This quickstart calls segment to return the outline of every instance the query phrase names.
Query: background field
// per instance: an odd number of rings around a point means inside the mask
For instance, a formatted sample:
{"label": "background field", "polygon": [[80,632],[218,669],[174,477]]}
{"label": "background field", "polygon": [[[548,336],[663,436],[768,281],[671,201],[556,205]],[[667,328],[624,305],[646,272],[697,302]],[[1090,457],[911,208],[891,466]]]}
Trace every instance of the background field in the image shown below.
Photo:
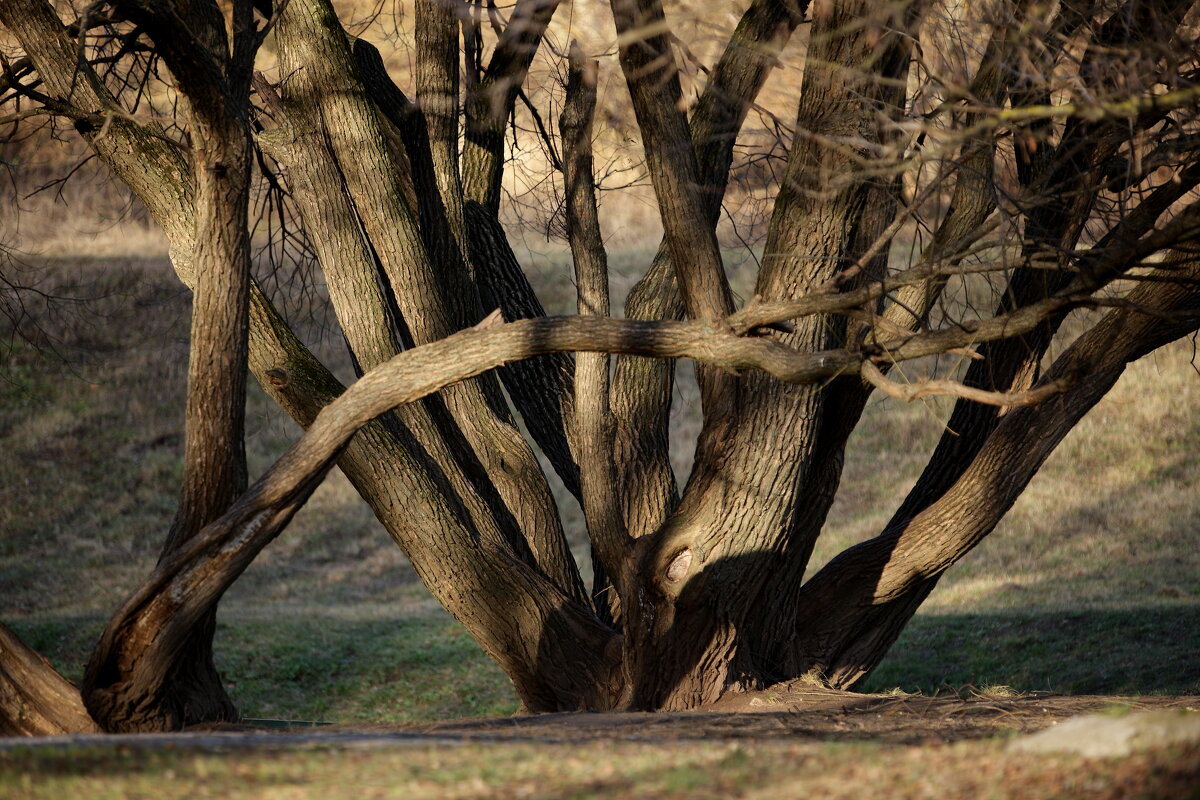
{"label": "background field", "polygon": [[[1194,487],[1200,474],[1200,389],[1191,342],[1182,342],[1135,365],[1112,393],[1061,446],[998,530],[947,576],[871,681],[868,688],[934,691],[1010,690],[1103,693],[1200,693],[1200,614],[1200,504]],[[148,234],[148,258],[44,255],[7,268],[53,301],[27,294],[31,343],[5,327],[0,360],[0,616],[68,675],[76,678],[105,619],[151,567],[173,511],[179,473],[189,299]],[[334,472],[279,540],[266,550],[222,603],[216,646],[221,670],[240,709],[248,717],[391,723],[512,712],[517,702],[506,679],[422,588],[404,559],[341,475]],[[844,486],[818,551],[818,561],[879,530],[920,470],[948,415],[945,402],[908,405],[889,400],[873,402],[848,454]],[[256,388],[251,393],[248,424],[252,474],[260,472],[298,433]],[[569,304],[571,289],[561,254],[546,244],[529,261],[552,307]],[[684,470],[696,424],[696,397],[685,379],[677,393],[676,459]],[[347,378],[345,349],[331,324],[317,317],[301,325],[311,344]],[[618,284],[629,283],[646,256],[635,252],[615,260]],[[582,546],[581,514],[558,492],[573,542]],[[744,293],[750,266],[734,270]]]}

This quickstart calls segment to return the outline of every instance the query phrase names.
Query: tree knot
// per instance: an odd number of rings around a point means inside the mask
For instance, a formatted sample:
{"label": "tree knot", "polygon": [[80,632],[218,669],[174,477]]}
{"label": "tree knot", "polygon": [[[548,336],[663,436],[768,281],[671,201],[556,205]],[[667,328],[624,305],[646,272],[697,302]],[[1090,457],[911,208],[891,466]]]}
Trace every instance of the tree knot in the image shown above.
{"label": "tree knot", "polygon": [[671,583],[677,583],[686,575],[692,562],[693,556],[690,548],[686,548],[674,556],[667,566],[665,573],[665,579]]}

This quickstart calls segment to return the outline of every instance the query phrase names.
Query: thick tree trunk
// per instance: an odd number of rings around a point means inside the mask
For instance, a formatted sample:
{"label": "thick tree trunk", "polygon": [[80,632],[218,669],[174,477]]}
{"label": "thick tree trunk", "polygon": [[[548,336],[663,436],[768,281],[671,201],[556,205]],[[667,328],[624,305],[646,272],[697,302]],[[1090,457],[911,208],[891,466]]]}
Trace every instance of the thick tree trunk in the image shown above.
{"label": "thick tree trunk", "polygon": [[[360,337],[371,338],[370,349],[355,356],[366,367],[388,351],[375,343],[390,336],[370,308],[376,301],[374,283],[379,278],[394,301],[402,346],[435,341],[483,316],[478,293],[456,246],[431,254],[401,194],[378,118],[362,84],[346,36],[329,4],[315,0],[289,2],[277,27],[282,65],[298,73],[284,94],[284,130],[275,134],[293,144],[291,163],[299,169],[302,187],[319,191],[304,219],[310,236],[318,245],[323,267],[348,288],[339,292],[339,318],[347,320],[352,348]],[[428,414],[427,422],[416,418],[403,420],[445,474],[449,490],[484,506],[476,515],[499,527],[510,549],[535,564],[568,593],[582,600],[587,597],[565,539],[549,489],[533,454],[509,415],[493,375],[451,387],[425,404],[425,410],[406,410],[401,414]],[[456,178],[434,151],[436,186],[418,186],[418,193],[440,196]],[[449,236],[436,237],[438,241],[458,242],[453,210],[443,206],[440,222],[450,226]],[[434,69],[427,92],[447,91]],[[448,142],[441,142],[442,158],[449,158]],[[316,198],[340,198],[330,205]],[[413,169],[414,181],[425,173]]]}
{"label": "thick tree trunk", "polygon": [[[225,20],[216,6],[196,3],[182,11],[127,2],[121,9],[150,33],[178,80],[192,124],[192,162],[195,191],[194,279],[186,419],[186,441],[180,505],[160,557],[167,561],[204,527],[222,515],[247,486],[244,435],[250,247],[247,224],[251,150],[248,116],[248,95],[255,48],[251,6],[245,2],[234,4],[232,38],[227,36]],[[212,662],[212,640],[216,625],[215,606],[199,617],[177,651],[151,669],[143,668],[117,691],[104,681],[110,677],[126,679],[129,674],[105,662],[111,659],[137,660],[144,643],[118,640],[112,646],[122,653],[96,651],[85,677],[84,698],[93,717],[107,730],[172,729],[199,722],[235,720],[237,715]]]}
{"label": "thick tree trunk", "polygon": [[[659,533],[640,546],[643,589],[639,608],[654,608],[631,644],[631,704],[637,707],[688,707],[716,700],[725,692],[761,686],[765,676],[776,676],[778,664],[762,663],[791,606],[783,599],[796,594],[814,538],[788,540],[803,503],[820,505],[833,499],[808,496],[823,444],[822,421],[829,392],[814,386],[788,386],[751,374],[735,385],[728,415],[707,420],[693,471],[681,502]],[[815,20],[809,37],[810,65],[802,89],[796,136],[770,230],[756,293],[768,302],[802,296],[846,269],[888,225],[894,186],[878,186],[854,173],[854,149],[822,143],[854,140],[868,130],[881,146],[889,135],[878,122],[896,114],[890,83],[907,69],[904,40],[898,33],[887,37],[871,64],[879,72],[858,76],[852,71],[877,44],[851,23],[867,9],[853,4]],[[799,321],[792,333],[772,337],[800,352],[815,352],[842,346],[844,323],[818,314]],[[879,98],[879,109],[860,101],[862,96]]]}

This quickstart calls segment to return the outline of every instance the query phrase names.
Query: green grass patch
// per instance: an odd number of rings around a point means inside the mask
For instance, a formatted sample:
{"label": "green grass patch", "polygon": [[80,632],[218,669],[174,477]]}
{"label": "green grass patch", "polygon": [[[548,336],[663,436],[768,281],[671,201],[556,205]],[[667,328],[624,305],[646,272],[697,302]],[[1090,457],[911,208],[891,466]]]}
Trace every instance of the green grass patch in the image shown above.
{"label": "green grass patch", "polygon": [[[270,620],[248,619],[223,612],[219,617],[215,648],[217,666],[239,711],[246,718],[394,724],[480,716],[505,716],[517,710],[517,699],[508,679],[459,625],[436,608],[419,617],[358,620],[336,616],[281,614]],[[13,620],[10,626],[26,643],[45,656],[67,677],[78,682],[106,619],[96,616]]]}
{"label": "green grass patch", "polygon": [[441,613],[433,618],[356,621],[314,618],[264,621],[220,620],[215,644],[219,668],[241,713],[246,717],[348,722],[405,723],[462,717],[505,715],[515,712],[518,702],[507,678],[458,624]]}
{"label": "green grass patch", "polygon": [[1001,685],[1020,691],[1046,691],[1068,694],[1200,694],[1200,672],[1194,655],[1200,652],[1200,628],[1193,605],[1173,607],[1147,607],[1116,610],[1062,611],[1012,611],[977,614],[923,614],[916,616],[863,688],[869,691],[884,691],[895,686],[905,691],[936,692],[955,687]]}

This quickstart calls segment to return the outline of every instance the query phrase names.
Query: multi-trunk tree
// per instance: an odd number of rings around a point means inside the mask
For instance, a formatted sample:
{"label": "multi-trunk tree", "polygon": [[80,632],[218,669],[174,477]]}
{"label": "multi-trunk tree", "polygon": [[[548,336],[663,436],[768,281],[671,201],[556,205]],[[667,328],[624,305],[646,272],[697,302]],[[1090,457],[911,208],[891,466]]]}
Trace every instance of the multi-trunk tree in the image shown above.
{"label": "multi-trunk tree", "polygon": [[[1195,9],[1175,0],[934,2],[752,0],[692,98],[681,90],[680,65],[694,61],[657,0],[611,0],[613,53],[541,53],[558,0],[518,0],[506,10],[478,0],[415,0],[413,96],[394,84],[375,46],[350,34],[327,0],[121,0],[89,4],[73,17],[44,0],[0,0],[0,25],[19,51],[4,61],[0,84],[9,126],[44,116],[67,121],[166,231],[174,267],[194,298],[182,499],[155,571],[112,618],[87,667],[81,696],[0,628],[0,728],[9,731],[168,729],[236,716],[210,660],[214,612],[220,597],[337,463],[438,599],[509,675],[526,711],[689,708],[803,677],[851,689],[875,667],[944,572],[994,529],[1053,449],[1134,360],[1200,326],[1198,79]],[[881,532],[812,572],[808,561],[837,491],[846,442],[873,391],[908,399],[935,392],[958,397],[945,434],[913,489]],[[620,70],[665,234],[619,319],[612,317],[591,147],[598,70]],[[802,36],[803,79],[792,83],[792,120],[778,121],[782,161],[752,300],[736,309],[716,232],[732,174],[747,158],[743,125],[784,46]],[[287,202],[286,222],[318,263],[360,379],[345,388],[296,337],[252,276],[247,198],[258,180]],[[530,134],[552,145],[578,292],[578,316],[547,318],[504,233],[504,173],[513,138]],[[307,432],[248,489],[242,429],[246,369]],[[691,476],[679,487],[667,456],[674,363],[695,359],[704,419]],[[525,133],[510,124],[534,56],[562,61],[561,115]],[[533,447],[537,446],[585,511],[595,579],[584,585]],[[896,364],[941,354],[945,375],[904,383]],[[1068,315],[1083,308],[1086,329],[1051,360],[1051,345]],[[157,78],[181,101],[169,120],[143,101]],[[977,302],[981,285],[995,289],[985,310]]]}

